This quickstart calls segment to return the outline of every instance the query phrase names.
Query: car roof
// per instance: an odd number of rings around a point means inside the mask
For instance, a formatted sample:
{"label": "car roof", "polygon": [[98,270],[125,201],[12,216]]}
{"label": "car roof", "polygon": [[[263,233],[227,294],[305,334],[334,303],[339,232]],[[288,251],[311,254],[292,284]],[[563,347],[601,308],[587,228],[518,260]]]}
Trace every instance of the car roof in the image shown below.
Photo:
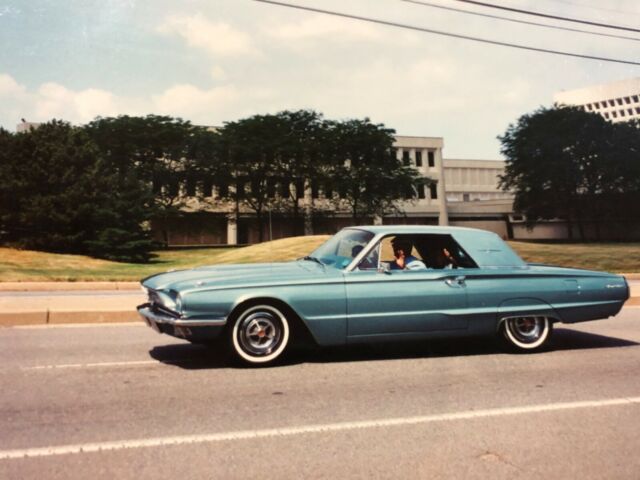
{"label": "car roof", "polygon": [[361,226],[357,226],[345,227],[345,229],[359,229],[366,230],[375,234],[392,234],[396,233],[403,234],[450,234],[458,232],[470,232],[481,234],[496,235],[492,232],[473,228],[449,226],[421,225],[363,225]]}
{"label": "car roof", "polygon": [[391,235],[404,234],[408,235],[431,234],[451,235],[474,260],[479,267],[516,267],[521,268],[526,267],[526,263],[495,233],[490,231],[464,227],[421,225],[373,225],[367,226],[346,227],[348,228],[365,230],[377,235]]}

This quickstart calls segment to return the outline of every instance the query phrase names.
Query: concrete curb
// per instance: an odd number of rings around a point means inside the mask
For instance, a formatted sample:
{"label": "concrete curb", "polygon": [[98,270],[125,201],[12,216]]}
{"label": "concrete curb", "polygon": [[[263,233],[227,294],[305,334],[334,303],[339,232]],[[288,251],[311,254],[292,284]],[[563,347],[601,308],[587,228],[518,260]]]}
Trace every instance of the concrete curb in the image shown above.
{"label": "concrete curb", "polygon": [[0,327],[6,327],[32,325],[50,325],[73,324],[95,324],[124,323],[128,322],[132,323],[142,321],[137,312],[129,310],[127,311],[73,311],[69,312],[57,311],[21,312],[0,312]]}
{"label": "concrete curb", "polygon": [[0,282],[0,291],[84,291],[90,290],[99,291],[126,290],[141,290],[140,282],[93,282],[83,281],[81,282]]}

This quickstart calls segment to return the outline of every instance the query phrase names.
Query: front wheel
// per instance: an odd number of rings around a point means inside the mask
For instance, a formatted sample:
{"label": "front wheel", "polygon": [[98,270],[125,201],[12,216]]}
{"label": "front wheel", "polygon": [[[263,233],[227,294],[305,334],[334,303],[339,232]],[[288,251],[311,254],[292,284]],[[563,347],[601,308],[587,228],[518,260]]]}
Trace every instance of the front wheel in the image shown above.
{"label": "front wheel", "polygon": [[245,364],[254,365],[264,365],[272,363],[282,355],[289,343],[290,333],[289,324],[284,314],[276,307],[269,305],[255,305],[242,310],[235,319],[231,333],[231,346],[236,357]]}
{"label": "front wheel", "polygon": [[508,346],[517,351],[531,351],[540,350],[545,344],[549,338],[552,330],[552,322],[548,317],[538,316],[532,317],[514,317],[505,319],[502,328],[502,332],[505,340]]}

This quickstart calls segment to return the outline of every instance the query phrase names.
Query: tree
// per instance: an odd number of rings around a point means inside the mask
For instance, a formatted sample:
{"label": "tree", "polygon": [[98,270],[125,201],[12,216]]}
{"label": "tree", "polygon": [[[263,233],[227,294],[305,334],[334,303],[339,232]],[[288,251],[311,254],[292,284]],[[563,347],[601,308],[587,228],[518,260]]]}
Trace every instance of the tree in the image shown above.
{"label": "tree", "polygon": [[256,115],[251,117],[234,122],[226,123],[221,133],[221,141],[223,153],[223,162],[227,168],[229,181],[233,188],[228,190],[227,197],[235,204],[234,212],[237,224],[241,205],[245,206],[255,213],[257,222],[259,241],[263,241],[264,233],[265,215],[275,203],[275,193],[272,189],[272,183],[275,179],[275,166],[282,137],[278,132],[277,123],[273,121],[273,117],[268,115]]}
{"label": "tree", "polygon": [[[214,134],[201,127],[195,127],[190,122],[168,116],[148,115],[144,117],[121,116],[113,118],[98,118],[86,126],[86,130],[97,145],[105,159],[117,174],[121,190],[133,188],[152,201],[145,203],[151,216],[161,224],[165,244],[168,243],[168,233],[165,228],[169,219],[179,214],[187,196],[181,187],[186,186],[188,191],[197,180],[198,164],[203,163],[204,151],[209,146],[202,138]],[[211,167],[211,162],[206,166]]]}
{"label": "tree", "polygon": [[514,209],[526,214],[528,227],[543,219],[563,218],[567,221],[569,238],[573,238],[573,227],[576,223],[581,238],[585,238],[584,221],[604,214],[601,203],[603,196],[620,177],[611,178],[616,167],[612,165],[611,136],[614,127],[597,114],[588,113],[577,107],[557,107],[541,108],[531,114],[522,115],[515,124],[510,125],[503,136],[498,137],[502,144],[501,152],[506,156],[505,174],[500,177],[500,185],[505,190],[512,190],[515,194]]}
{"label": "tree", "polygon": [[403,214],[399,201],[415,198],[417,189],[432,181],[421,176],[418,171],[411,167],[403,165],[396,157],[393,147],[394,137],[394,130],[386,128],[380,124],[374,124],[367,117],[363,120],[350,120],[339,122],[328,122],[327,127],[330,132],[327,136],[328,146],[330,151],[331,165],[327,188],[339,193],[332,200],[337,209],[348,208],[355,223],[361,223],[375,216],[383,216],[389,213]]}
{"label": "tree", "polygon": [[[85,132],[64,122],[53,120],[33,130],[15,135],[10,143],[10,154],[3,159],[2,172],[3,181],[0,187],[0,220],[6,231],[6,240],[23,247],[56,252],[83,253],[110,259],[144,261],[149,259],[153,243],[143,225],[146,219],[137,206],[137,199],[133,202],[119,191],[117,179]],[[108,240],[117,238],[117,243]],[[7,139],[3,133],[3,143]]]}
{"label": "tree", "polygon": [[282,111],[274,116],[274,121],[278,127],[280,139],[279,151],[277,158],[275,176],[280,179],[282,185],[283,209],[292,216],[294,228],[298,226],[300,215],[300,200],[304,202],[304,235],[313,235],[313,216],[317,213],[313,196],[304,201],[305,190],[311,189],[317,191],[319,185],[324,183],[330,170],[331,160],[326,147],[329,130],[321,114],[311,110],[299,110],[297,111]]}

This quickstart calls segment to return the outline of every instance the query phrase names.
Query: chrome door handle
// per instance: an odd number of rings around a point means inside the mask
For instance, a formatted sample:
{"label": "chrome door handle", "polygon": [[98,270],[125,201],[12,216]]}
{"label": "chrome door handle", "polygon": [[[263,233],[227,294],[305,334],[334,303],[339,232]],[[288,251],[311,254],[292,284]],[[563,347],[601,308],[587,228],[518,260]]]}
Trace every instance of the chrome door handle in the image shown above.
{"label": "chrome door handle", "polygon": [[445,278],[445,283],[450,286],[453,287],[459,287],[465,285],[465,281],[466,277],[464,276],[458,276],[454,277],[450,277],[446,279]]}

